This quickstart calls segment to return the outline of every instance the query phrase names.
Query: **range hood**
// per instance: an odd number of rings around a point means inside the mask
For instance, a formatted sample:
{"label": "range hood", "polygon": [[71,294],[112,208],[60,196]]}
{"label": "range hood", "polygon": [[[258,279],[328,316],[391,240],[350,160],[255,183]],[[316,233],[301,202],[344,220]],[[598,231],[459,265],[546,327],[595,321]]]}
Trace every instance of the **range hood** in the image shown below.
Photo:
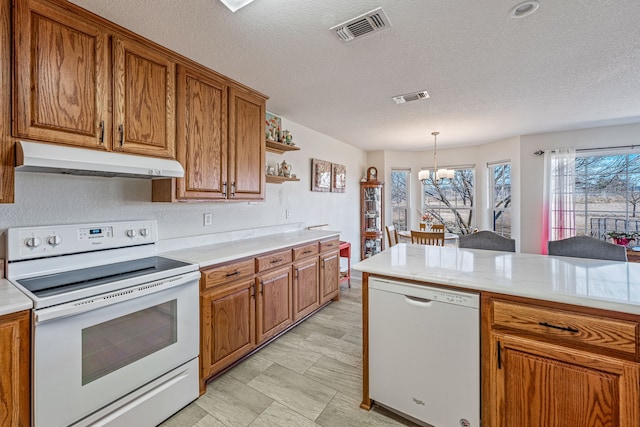
{"label": "range hood", "polygon": [[39,172],[110,177],[163,178],[184,176],[184,170],[180,163],[174,160],[109,152],[50,144],[21,141],[17,141],[16,146],[16,171]]}

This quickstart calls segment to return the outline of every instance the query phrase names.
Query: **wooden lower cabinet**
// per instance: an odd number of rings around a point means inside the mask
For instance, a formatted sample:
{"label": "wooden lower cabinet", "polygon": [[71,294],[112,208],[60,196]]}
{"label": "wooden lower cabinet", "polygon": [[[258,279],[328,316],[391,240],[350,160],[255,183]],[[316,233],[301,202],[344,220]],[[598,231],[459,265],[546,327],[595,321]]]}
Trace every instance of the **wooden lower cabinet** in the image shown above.
{"label": "wooden lower cabinet", "polygon": [[255,331],[255,284],[253,278],[219,286],[204,293],[201,298],[201,319],[202,324],[201,339],[201,367],[204,377],[208,377],[253,350],[256,346]]}
{"label": "wooden lower cabinet", "polygon": [[[200,389],[202,395],[206,389],[206,382],[273,339],[318,309],[328,301],[339,297],[339,255],[337,250],[333,250],[333,243],[315,241],[298,246],[280,249],[202,269],[200,288],[201,314],[201,339],[200,362],[201,368]],[[330,249],[320,254],[323,242]]]}
{"label": "wooden lower cabinet", "polygon": [[635,427],[640,426],[640,409],[638,405],[640,382],[640,365],[636,363],[505,334],[492,334],[491,340],[496,351],[495,362],[493,367],[495,394],[494,410],[492,426],[547,427],[586,426]]}
{"label": "wooden lower cabinet", "polygon": [[0,316],[0,375],[0,426],[30,426],[30,420],[30,331],[30,311],[24,311],[17,313]]}
{"label": "wooden lower cabinet", "polygon": [[320,306],[319,285],[318,281],[319,279],[319,260],[317,256],[309,259],[296,262],[293,265],[293,317],[294,321],[302,318],[316,310]]}
{"label": "wooden lower cabinet", "polygon": [[323,304],[335,298],[339,297],[339,272],[340,268],[339,261],[339,250],[320,255],[320,304]]}
{"label": "wooden lower cabinet", "polygon": [[604,427],[640,427],[640,358],[637,341],[640,328],[634,316],[605,311],[505,296],[492,297],[484,293],[482,305],[483,318],[482,371],[483,379],[482,426],[499,427],[508,426],[531,427],[599,426]]}
{"label": "wooden lower cabinet", "polygon": [[267,340],[285,329],[293,323],[292,291],[291,268],[287,266],[260,275],[256,278],[257,298],[257,342],[259,343]]}

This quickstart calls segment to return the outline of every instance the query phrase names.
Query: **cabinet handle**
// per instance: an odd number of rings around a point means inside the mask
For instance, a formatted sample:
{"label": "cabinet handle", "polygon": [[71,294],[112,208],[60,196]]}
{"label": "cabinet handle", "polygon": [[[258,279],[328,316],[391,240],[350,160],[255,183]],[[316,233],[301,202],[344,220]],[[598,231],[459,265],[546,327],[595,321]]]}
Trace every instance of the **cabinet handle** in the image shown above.
{"label": "cabinet handle", "polygon": [[264,281],[260,281],[260,294],[263,294],[264,286]]}
{"label": "cabinet handle", "polygon": [[253,284],[251,287],[251,292],[250,297],[254,299],[255,299],[255,286],[257,285]]}
{"label": "cabinet handle", "polygon": [[234,275],[237,275],[241,273],[238,271],[236,271],[232,273],[228,273],[227,272],[226,277],[236,276]]}
{"label": "cabinet handle", "polygon": [[100,145],[104,145],[104,120],[102,120],[100,121],[99,130],[99,141]]}
{"label": "cabinet handle", "polygon": [[566,331],[573,333],[578,333],[579,331],[578,329],[550,324],[546,322],[539,322],[538,324],[545,327],[561,330]]}
{"label": "cabinet handle", "polygon": [[225,200],[227,197],[227,183],[225,180],[223,183],[223,193]]}
{"label": "cabinet handle", "polygon": [[119,134],[119,143],[120,147],[122,147],[124,142],[124,128],[123,124],[120,124],[118,128]]}
{"label": "cabinet handle", "polygon": [[499,341],[497,343],[497,368],[500,369],[501,369],[501,345]]}
{"label": "cabinet handle", "polygon": [[231,185],[231,196],[232,198],[235,197],[235,182],[232,182]]}
{"label": "cabinet handle", "polygon": [[281,258],[273,260],[269,263],[274,264],[284,261],[283,260],[282,258]]}

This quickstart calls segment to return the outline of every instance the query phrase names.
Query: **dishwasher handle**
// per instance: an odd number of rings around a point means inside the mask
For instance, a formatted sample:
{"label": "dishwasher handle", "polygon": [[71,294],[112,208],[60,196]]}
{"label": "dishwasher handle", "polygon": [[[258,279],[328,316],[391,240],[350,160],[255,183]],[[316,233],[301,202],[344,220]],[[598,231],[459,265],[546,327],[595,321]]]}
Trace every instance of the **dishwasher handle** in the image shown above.
{"label": "dishwasher handle", "polygon": [[404,296],[408,301],[411,304],[421,306],[430,305],[430,303],[434,301],[431,299],[422,298],[409,295],[404,295]]}

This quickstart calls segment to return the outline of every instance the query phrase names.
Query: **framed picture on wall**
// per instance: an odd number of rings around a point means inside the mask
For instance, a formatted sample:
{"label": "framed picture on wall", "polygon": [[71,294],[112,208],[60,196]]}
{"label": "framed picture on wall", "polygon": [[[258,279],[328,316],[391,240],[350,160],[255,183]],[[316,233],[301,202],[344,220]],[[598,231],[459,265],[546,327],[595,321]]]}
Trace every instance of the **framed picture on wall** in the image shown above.
{"label": "framed picture on wall", "polygon": [[346,189],[346,166],[340,164],[332,163],[332,168],[331,191],[333,192],[344,193]]}
{"label": "framed picture on wall", "polygon": [[312,187],[311,191],[324,192],[329,192],[331,189],[331,174],[332,172],[331,163],[329,162],[317,159],[312,159],[312,178],[311,176]]}
{"label": "framed picture on wall", "polygon": [[281,118],[269,112],[266,112],[265,133],[266,139],[273,141],[280,142],[281,134]]}

